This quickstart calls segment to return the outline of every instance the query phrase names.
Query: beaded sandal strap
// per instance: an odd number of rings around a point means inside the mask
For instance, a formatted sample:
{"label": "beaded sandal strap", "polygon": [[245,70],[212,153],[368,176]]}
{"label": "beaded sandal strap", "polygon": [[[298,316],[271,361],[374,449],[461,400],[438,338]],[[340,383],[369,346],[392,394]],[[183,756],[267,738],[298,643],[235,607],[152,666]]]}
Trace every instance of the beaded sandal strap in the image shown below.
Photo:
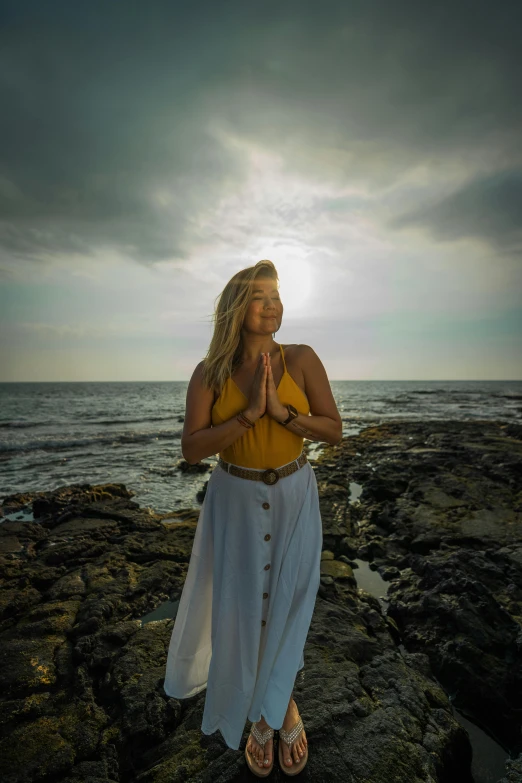
{"label": "beaded sandal strap", "polygon": [[254,736],[256,740],[263,748],[267,741],[272,738],[274,734],[274,730],[269,727],[263,732],[259,730],[256,723],[252,723],[251,732]]}
{"label": "beaded sandal strap", "polygon": [[303,723],[300,717],[297,722],[294,726],[290,732],[286,732],[283,728],[279,729],[279,735],[283,740],[289,747],[293,744],[303,729]]}

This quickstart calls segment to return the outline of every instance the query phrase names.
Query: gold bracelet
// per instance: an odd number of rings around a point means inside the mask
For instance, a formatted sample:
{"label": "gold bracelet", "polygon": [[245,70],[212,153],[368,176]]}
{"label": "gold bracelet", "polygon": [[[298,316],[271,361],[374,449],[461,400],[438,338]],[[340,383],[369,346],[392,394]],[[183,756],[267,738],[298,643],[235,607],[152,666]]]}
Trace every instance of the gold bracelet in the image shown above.
{"label": "gold bracelet", "polygon": [[253,425],[249,424],[246,419],[244,421],[241,413],[236,414],[236,418],[245,428],[250,429],[251,429]]}
{"label": "gold bracelet", "polygon": [[242,410],[240,413],[240,414],[244,420],[246,420],[251,426],[255,426],[255,423],[253,422],[247,417],[246,416]]}

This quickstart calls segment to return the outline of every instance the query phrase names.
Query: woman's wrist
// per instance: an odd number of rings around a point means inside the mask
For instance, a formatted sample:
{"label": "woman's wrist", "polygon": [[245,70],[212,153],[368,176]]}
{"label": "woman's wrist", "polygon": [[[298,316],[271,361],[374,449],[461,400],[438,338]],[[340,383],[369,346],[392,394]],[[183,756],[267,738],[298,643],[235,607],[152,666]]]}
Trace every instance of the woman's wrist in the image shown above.
{"label": "woman's wrist", "polygon": [[289,414],[288,408],[286,406],[282,405],[278,412],[277,412],[271,417],[273,418],[280,423],[284,422],[288,418]]}
{"label": "woman's wrist", "polygon": [[[287,406],[282,405],[280,409],[274,414],[270,414],[272,418],[280,423],[286,420],[289,414]],[[254,422],[261,418],[260,414],[251,410],[251,409],[246,408],[241,411],[248,419]]]}

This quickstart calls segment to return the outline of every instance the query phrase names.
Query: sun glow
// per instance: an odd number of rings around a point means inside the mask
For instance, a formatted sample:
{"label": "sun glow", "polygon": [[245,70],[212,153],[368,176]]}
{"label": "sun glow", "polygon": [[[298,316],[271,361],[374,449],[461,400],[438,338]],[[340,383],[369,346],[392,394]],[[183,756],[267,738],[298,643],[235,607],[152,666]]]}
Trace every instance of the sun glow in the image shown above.
{"label": "sun glow", "polygon": [[297,260],[286,260],[274,261],[279,276],[281,300],[284,308],[284,316],[295,314],[299,314],[305,307],[311,291],[311,268],[308,262],[296,259]]}

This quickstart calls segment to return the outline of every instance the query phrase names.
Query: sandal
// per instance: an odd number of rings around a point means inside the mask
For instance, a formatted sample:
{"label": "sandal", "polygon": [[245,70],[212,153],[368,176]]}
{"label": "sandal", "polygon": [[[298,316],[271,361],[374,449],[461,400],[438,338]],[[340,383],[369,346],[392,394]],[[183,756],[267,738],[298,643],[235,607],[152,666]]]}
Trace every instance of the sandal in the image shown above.
{"label": "sandal", "polygon": [[[304,754],[297,763],[292,755],[292,766],[288,766],[284,763],[283,752],[281,741],[278,744],[278,757],[281,770],[287,775],[291,776],[299,774],[303,769],[307,762],[308,758],[308,746],[307,744]],[[290,732],[286,732],[283,728],[279,729],[279,736],[289,747],[290,754],[292,754],[292,745],[297,739],[304,728],[301,717],[300,717]]]}
{"label": "sandal", "polygon": [[[267,777],[273,770],[274,752],[272,752],[272,763],[268,766],[260,767],[258,763],[251,755],[247,749],[248,743],[247,739],[247,745],[245,748],[245,757],[249,768],[257,777]],[[274,730],[269,727],[263,732],[258,729],[257,724],[253,721],[250,732],[256,740],[263,748],[267,741],[274,737]]]}

